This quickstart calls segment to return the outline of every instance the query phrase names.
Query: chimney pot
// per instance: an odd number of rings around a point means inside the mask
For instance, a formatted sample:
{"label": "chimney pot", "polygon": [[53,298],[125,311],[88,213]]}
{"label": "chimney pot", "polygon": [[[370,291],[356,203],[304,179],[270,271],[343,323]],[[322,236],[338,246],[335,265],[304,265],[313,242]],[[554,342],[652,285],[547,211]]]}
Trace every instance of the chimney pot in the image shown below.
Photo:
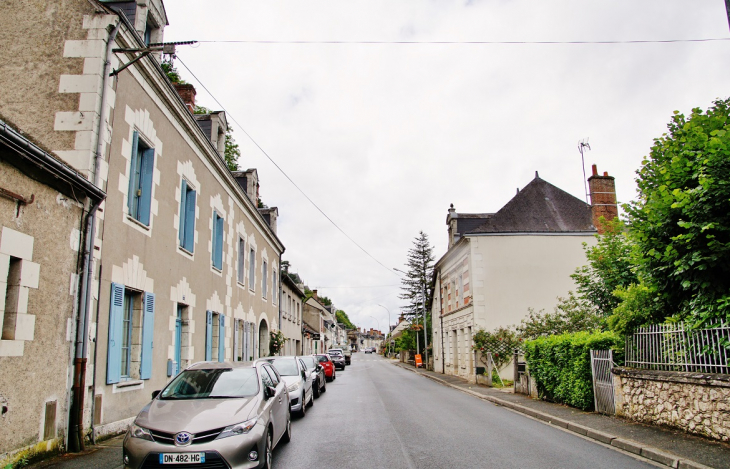
{"label": "chimney pot", "polygon": [[597,176],[598,175],[597,166],[598,165],[594,164],[592,166],[592,174],[593,176]]}
{"label": "chimney pot", "polygon": [[603,176],[606,177],[610,176],[609,175],[607,171],[604,171],[604,172]]}

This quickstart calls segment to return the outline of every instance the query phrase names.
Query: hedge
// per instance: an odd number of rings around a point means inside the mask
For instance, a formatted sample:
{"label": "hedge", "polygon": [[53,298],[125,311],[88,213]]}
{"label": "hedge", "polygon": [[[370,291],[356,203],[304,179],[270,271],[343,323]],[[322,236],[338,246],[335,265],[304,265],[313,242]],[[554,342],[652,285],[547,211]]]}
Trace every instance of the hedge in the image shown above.
{"label": "hedge", "polygon": [[614,350],[614,360],[621,362],[623,355],[623,338],[612,332],[578,332],[539,338],[525,343],[525,354],[531,378],[536,381],[539,397],[554,402],[563,403],[584,410],[593,410],[594,402],[590,356],[590,350]]}

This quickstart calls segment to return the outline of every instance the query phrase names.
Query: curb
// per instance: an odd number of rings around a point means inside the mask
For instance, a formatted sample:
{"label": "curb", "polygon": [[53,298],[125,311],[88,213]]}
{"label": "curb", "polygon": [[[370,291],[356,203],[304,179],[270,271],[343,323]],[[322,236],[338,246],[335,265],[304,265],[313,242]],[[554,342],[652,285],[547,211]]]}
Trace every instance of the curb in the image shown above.
{"label": "curb", "polygon": [[401,365],[397,361],[394,365],[422,376],[444,385],[471,395],[478,398],[526,415],[599,442],[633,454],[656,463],[675,469],[714,469],[708,466],[689,460],[681,458],[677,456],[649,446],[645,446],[638,442],[622,438],[561,419],[551,415],[508,401],[478,393],[469,389],[465,389],[438,378]]}

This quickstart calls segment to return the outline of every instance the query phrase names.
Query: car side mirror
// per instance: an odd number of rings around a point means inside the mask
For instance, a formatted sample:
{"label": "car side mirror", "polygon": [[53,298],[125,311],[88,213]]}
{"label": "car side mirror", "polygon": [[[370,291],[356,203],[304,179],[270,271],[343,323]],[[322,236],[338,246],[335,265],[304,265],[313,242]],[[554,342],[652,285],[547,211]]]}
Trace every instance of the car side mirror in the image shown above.
{"label": "car side mirror", "polygon": [[304,370],[302,370],[301,373],[302,378],[305,379],[306,379],[306,371]]}
{"label": "car side mirror", "polygon": [[276,389],[275,388],[270,386],[266,386],[264,389],[264,398],[267,400],[272,397],[274,397],[276,393]]}
{"label": "car side mirror", "polygon": [[159,395],[161,391],[160,390],[156,390],[154,391],[153,391],[151,395],[152,397],[152,399],[154,399]]}
{"label": "car side mirror", "polygon": [[323,368],[323,366],[321,365],[317,365],[317,371],[321,371]]}

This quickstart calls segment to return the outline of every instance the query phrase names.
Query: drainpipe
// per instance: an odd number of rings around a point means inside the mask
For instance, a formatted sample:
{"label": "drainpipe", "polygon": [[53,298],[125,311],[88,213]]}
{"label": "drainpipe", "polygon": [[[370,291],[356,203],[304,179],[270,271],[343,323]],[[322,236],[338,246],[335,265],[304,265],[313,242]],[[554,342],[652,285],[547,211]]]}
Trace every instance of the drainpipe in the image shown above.
{"label": "drainpipe", "polygon": [[[85,238],[81,277],[81,292],[79,296],[79,308],[77,318],[73,385],[72,389],[73,397],[70,415],[70,428],[69,449],[73,452],[84,451],[83,416],[87,361],[88,335],[87,331],[91,300],[91,285],[93,281],[94,257],[94,241],[96,226],[96,212],[102,200],[91,206],[87,214]],[[107,40],[105,60],[102,76],[102,86],[99,115],[99,124],[97,130],[93,181],[95,186],[100,187],[100,175],[98,169],[102,158],[101,151],[103,144],[102,133],[104,129],[106,108],[108,99],[107,86],[113,44],[122,22],[117,21]]]}

